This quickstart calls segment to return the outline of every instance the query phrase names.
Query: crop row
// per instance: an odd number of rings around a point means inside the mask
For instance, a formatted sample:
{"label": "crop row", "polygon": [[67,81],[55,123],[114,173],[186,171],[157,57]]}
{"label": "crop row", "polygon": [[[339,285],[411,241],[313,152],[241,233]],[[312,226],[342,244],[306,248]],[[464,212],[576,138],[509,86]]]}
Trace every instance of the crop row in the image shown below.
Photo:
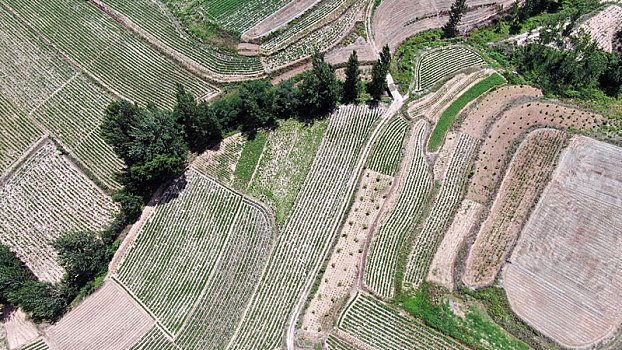
{"label": "crop row", "polygon": [[57,264],[55,251],[50,245],[51,241],[63,233],[78,230],[90,230],[97,231],[106,227],[112,220],[117,210],[116,204],[72,164],[69,159],[61,154],[52,142],[47,141],[28,158],[13,175],[0,189],[0,241],[11,248],[41,280],[53,282],[59,281],[65,271]]}
{"label": "crop row", "polygon": [[234,184],[234,173],[242,152],[247,141],[245,137],[241,133],[237,133],[221,141],[216,151],[208,151],[201,155],[194,163],[197,170],[215,178],[221,183],[230,186]]}
{"label": "crop row", "polygon": [[9,101],[0,94],[0,110],[4,111],[0,115],[0,175],[4,173],[28,148],[33,143],[42,136],[43,131],[39,128]]}
{"label": "crop row", "polygon": [[400,180],[397,202],[386,218],[381,223],[370,246],[369,255],[365,272],[365,282],[369,289],[378,295],[387,298],[392,297],[395,277],[400,249],[411,233],[418,219],[421,214],[433,185],[433,181],[428,164],[423,153],[425,140],[427,134],[428,126],[425,121],[421,120],[413,128],[414,133],[407,147],[410,153],[403,162],[405,169],[401,172],[404,178]]}
{"label": "crop row", "polygon": [[399,114],[391,120],[374,145],[371,152],[366,165],[370,169],[382,173],[389,176],[394,176],[397,170],[404,153],[403,143],[408,129],[408,124]]}
{"label": "crop row", "polygon": [[416,71],[416,83],[415,90],[423,90],[429,88],[446,77],[456,73],[461,70],[471,67],[485,64],[485,61],[476,52],[464,47],[449,47],[431,51],[424,54],[416,64],[415,73]]}
{"label": "crop row", "polygon": [[128,31],[99,9],[87,2],[75,0],[49,2],[42,0],[26,1],[8,0],[4,2],[9,6],[24,20],[72,60],[92,74],[105,86],[131,100],[144,104],[150,101],[161,107],[171,107],[174,102],[175,83],[182,83],[196,96],[204,96],[215,92],[214,88],[200,79],[191,75],[180,67],[155,51],[137,38],[131,35]]}
{"label": "crop row", "polygon": [[325,26],[314,31],[303,37],[299,40],[274,54],[264,58],[264,63],[268,71],[274,70],[280,67],[297,60],[311,55],[316,51],[324,51],[335,43],[347,33],[354,24],[355,20],[363,5],[363,1],[359,0],[351,6],[336,20]]}
{"label": "crop row", "polygon": [[341,317],[338,324],[338,328],[353,337],[374,348],[386,350],[401,350],[406,349],[419,350],[431,350],[435,349],[452,350],[465,349],[460,344],[422,324],[408,318],[383,303],[363,294],[358,294]]}
{"label": "crop row", "polygon": [[314,7],[312,11],[299,21],[291,25],[274,37],[261,45],[261,50],[265,52],[271,52],[290,43],[306,34],[315,27],[320,22],[325,20],[338,10],[342,11],[343,10],[342,6],[347,2],[352,4],[352,0],[326,0],[321,2],[318,6]]}
{"label": "crop row", "polygon": [[192,38],[183,30],[181,26],[165,6],[155,1],[145,0],[124,1],[120,0],[105,0],[106,3],[132,20],[132,22],[148,32],[156,38],[178,52],[188,57],[216,73],[238,75],[262,73],[263,68],[258,57],[252,57],[238,56],[221,52],[216,49],[200,43]]}
{"label": "crop row", "polygon": [[[224,28],[241,33],[249,29],[291,1],[291,0],[213,0],[202,2],[198,11],[203,13],[212,20],[218,21]],[[173,0],[173,2],[180,2],[180,0]]]}
{"label": "crop row", "polygon": [[337,337],[331,334],[326,340],[326,345],[328,349],[329,350],[356,350],[356,348]]}
{"label": "crop row", "polygon": [[338,216],[346,199],[346,194],[352,185],[357,162],[375,123],[383,110],[378,108],[372,110],[366,106],[345,106],[338,109],[331,117],[330,122],[307,177],[296,199],[291,213],[279,234],[275,250],[271,257],[268,268],[252,298],[246,317],[241,321],[241,328],[230,344],[232,349],[272,349],[280,345],[285,327],[292,312],[319,265],[335,232]]}
{"label": "crop row", "polygon": [[190,169],[187,174],[171,186],[140,231],[136,240],[128,252],[118,271],[118,277],[159,319],[169,332],[174,333],[178,331],[207,282],[230,235],[230,231],[241,206],[241,196]]}
{"label": "crop row", "polygon": [[268,214],[263,207],[244,199],[240,212],[229,237],[221,259],[203,294],[199,303],[179,335],[174,342],[186,349],[220,349],[225,348],[237,326],[259,280],[264,267],[267,262],[272,244],[272,237],[273,227]]}
{"label": "crop row", "polygon": [[167,338],[165,336],[162,330],[155,326],[144,335],[139,341],[130,348],[130,350],[178,350],[181,349],[177,346]]}
{"label": "crop row", "polygon": [[435,252],[450,222],[462,196],[477,144],[477,140],[467,134],[460,134],[448,165],[440,191],[421,230],[416,236],[407,266],[404,281],[416,289],[426,275]]}
{"label": "crop row", "polygon": [[49,348],[43,339],[41,339],[37,341],[21,348],[21,350],[48,350]]}
{"label": "crop row", "polygon": [[545,184],[547,178],[552,170],[554,161],[563,146],[565,134],[559,131],[546,129],[532,132],[523,142],[515,156],[509,168],[488,216],[482,225],[469,255],[465,277],[465,281],[470,284],[487,284],[493,281],[518,234],[521,226],[534,202],[538,192]]}

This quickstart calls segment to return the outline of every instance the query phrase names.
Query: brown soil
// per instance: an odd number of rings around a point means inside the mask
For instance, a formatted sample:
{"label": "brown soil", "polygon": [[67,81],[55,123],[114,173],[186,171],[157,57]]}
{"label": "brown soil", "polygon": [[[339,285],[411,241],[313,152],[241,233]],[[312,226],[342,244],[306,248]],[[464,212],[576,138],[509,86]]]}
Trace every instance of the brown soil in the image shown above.
{"label": "brown soil", "polygon": [[17,349],[32,342],[39,337],[39,333],[34,323],[28,320],[25,313],[20,309],[16,309],[6,306],[3,313],[4,315],[3,323],[6,330],[6,336],[9,349]]}
{"label": "brown soil", "polygon": [[106,281],[103,286],[68,313],[57,323],[46,330],[46,340],[51,350],[79,349],[84,350],[121,350],[128,349],[146,333],[154,325],[154,321],[119,285],[112,281]]}
{"label": "brown soil", "polygon": [[529,212],[553,169],[556,157],[563,146],[566,134],[554,129],[540,129],[531,133],[523,142],[513,158],[490,211],[478,233],[469,255],[463,280],[468,286],[482,287],[491,284],[497,275],[506,257],[509,253]]}
{"label": "brown soil", "polygon": [[250,56],[258,56],[260,53],[260,49],[259,45],[250,43],[240,43],[237,47],[238,53],[239,55]]}
{"label": "brown soil", "polygon": [[459,252],[465,240],[475,225],[483,210],[483,205],[466,199],[462,203],[436,252],[430,267],[427,280],[442,286],[450,290],[454,290],[454,263]]}
{"label": "brown soil", "polygon": [[597,42],[598,46],[603,50],[609,52],[613,52],[613,42],[615,35],[622,27],[622,6],[613,4],[606,7],[581,25],[580,27],[590,34],[591,39]]}
{"label": "brown soil", "polygon": [[374,47],[368,42],[364,40],[359,41],[357,40],[356,42],[346,46],[338,46],[326,53],[325,59],[329,63],[333,65],[342,64],[346,64],[352,52],[356,50],[359,62],[371,62],[376,60],[376,51]]}
{"label": "brown soil", "polygon": [[620,235],[622,224],[622,156],[621,148],[582,136],[576,136],[561,158],[559,166],[525,227],[504,274],[505,287],[511,307],[517,314],[541,332],[567,347],[579,347],[590,346],[612,335],[622,322],[622,243]]}
{"label": "brown soil", "polygon": [[292,1],[257,24],[242,34],[241,39],[244,41],[251,41],[256,40],[284,26],[292,20],[301,15],[306,11],[320,1],[318,0],[292,0]]}
{"label": "brown soil", "polygon": [[502,114],[500,118],[491,126],[480,149],[475,166],[475,172],[468,190],[467,198],[480,203],[486,203],[497,185],[509,154],[514,144],[526,131],[537,126],[550,127],[565,129],[576,129],[591,132],[596,130],[598,122],[605,120],[603,116],[555,104],[550,102],[539,101],[520,104],[511,108]]}

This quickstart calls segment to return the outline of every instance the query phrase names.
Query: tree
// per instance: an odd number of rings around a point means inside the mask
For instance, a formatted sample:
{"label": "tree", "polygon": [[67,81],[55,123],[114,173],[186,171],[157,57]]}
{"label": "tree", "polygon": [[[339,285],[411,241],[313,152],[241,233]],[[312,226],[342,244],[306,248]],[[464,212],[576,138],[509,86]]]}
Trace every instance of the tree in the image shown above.
{"label": "tree", "polygon": [[57,252],[59,264],[65,269],[66,273],[64,278],[66,283],[80,287],[97,275],[106,268],[106,246],[94,232],[78,232],[65,233],[51,243]]}
{"label": "tree", "polygon": [[383,92],[387,89],[388,86],[386,78],[386,73],[384,65],[380,59],[373,63],[372,68],[372,81],[368,85],[368,91],[374,100],[378,101],[382,96]]}
{"label": "tree", "polygon": [[468,8],[465,0],[455,0],[451,7],[449,15],[449,19],[447,23],[442,27],[443,33],[442,38],[451,38],[457,36],[459,33],[458,28],[458,24],[460,23],[462,16],[466,13]]}
{"label": "tree", "polygon": [[243,83],[240,89],[240,98],[244,103],[240,115],[240,119],[243,131],[251,131],[261,127],[273,125],[276,121],[272,111],[274,96],[272,90],[272,86],[270,82],[266,80],[255,80]]}
{"label": "tree", "polygon": [[176,98],[177,102],[173,111],[173,119],[178,123],[184,126],[184,140],[191,149],[200,152],[210,145],[219,142],[222,137],[222,133],[221,128],[213,113],[209,109],[207,103],[198,104],[193,95],[185,90],[181,84],[177,84]]}
{"label": "tree", "polygon": [[380,54],[380,60],[386,76],[390,69],[391,59],[391,54],[390,49],[388,45],[385,45],[382,50]]}
{"label": "tree", "polygon": [[296,116],[300,105],[299,95],[295,86],[295,83],[293,79],[288,79],[273,87],[273,97],[274,95],[272,110],[273,114],[278,118],[283,119],[288,119]]}
{"label": "tree", "polygon": [[358,98],[360,94],[361,90],[361,81],[359,75],[360,74],[359,63],[356,50],[354,50],[350,56],[347,63],[346,72],[346,77],[343,90],[343,95],[342,99],[343,103],[350,103],[355,102]]}
{"label": "tree", "polygon": [[340,96],[340,85],[336,78],[335,71],[331,65],[324,61],[324,54],[316,52],[312,57],[312,63],[313,69],[305,74],[299,89],[299,100],[304,101],[301,105],[300,116],[307,117],[319,116],[329,112],[336,106]]}
{"label": "tree", "polygon": [[123,159],[127,166],[131,166],[133,159],[130,155],[130,147],[132,139],[131,132],[138,125],[140,117],[139,114],[140,110],[138,106],[125,100],[111,102],[104,111],[104,117],[101,126],[101,134],[104,140],[113,147],[113,149],[119,158]]}

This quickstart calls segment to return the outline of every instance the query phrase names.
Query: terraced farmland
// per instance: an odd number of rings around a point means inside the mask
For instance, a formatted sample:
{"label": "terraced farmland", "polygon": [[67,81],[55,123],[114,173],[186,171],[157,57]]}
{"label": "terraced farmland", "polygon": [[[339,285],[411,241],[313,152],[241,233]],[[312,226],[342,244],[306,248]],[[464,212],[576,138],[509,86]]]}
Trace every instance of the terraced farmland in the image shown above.
{"label": "terraced farmland", "polygon": [[404,150],[403,146],[408,129],[408,124],[399,114],[392,119],[374,145],[366,165],[370,169],[384,174],[390,176],[394,176],[398,168],[400,162],[403,157]]}
{"label": "terraced farmland", "polygon": [[357,294],[346,309],[338,323],[338,329],[360,341],[372,348],[378,349],[395,350],[411,349],[432,350],[436,349],[451,350],[466,349],[462,345],[422,324],[408,318],[402,315],[388,306],[364,294]]}
{"label": "terraced farmland", "polygon": [[331,335],[327,338],[326,343],[326,345],[329,350],[356,350],[356,348],[344,341],[333,335]]}
{"label": "terraced farmland", "polygon": [[65,271],[56,263],[56,253],[50,245],[51,241],[63,233],[78,230],[83,231],[90,230],[97,231],[107,227],[118,209],[112,199],[103,192],[66,157],[56,147],[52,141],[44,141],[0,187],[0,241],[11,248],[26,264],[40,280],[58,282]]}
{"label": "terraced farmland", "polygon": [[[288,3],[291,0],[276,0],[267,2],[263,0],[216,0],[193,5],[189,6],[198,6],[188,12],[204,13],[209,20],[215,20],[227,29],[238,32],[243,32],[249,29],[266,17]],[[168,0],[174,8],[188,8],[183,0]]]}
{"label": "terraced farmland", "polygon": [[347,106],[339,108],[332,117],[309,173],[295,202],[290,215],[279,234],[275,251],[272,255],[267,270],[254,294],[246,314],[235,337],[230,344],[230,348],[243,349],[274,348],[280,345],[285,327],[289,317],[320,264],[318,257],[323,255],[337,228],[339,217],[344,209],[344,204],[358,174],[357,165],[361,153],[374,124],[384,109],[370,109],[365,106]]}
{"label": "terraced farmland", "polygon": [[416,91],[428,89],[446,77],[454,74],[464,69],[484,65],[486,64],[479,54],[472,50],[465,47],[455,46],[451,46],[426,52],[415,64],[415,85],[414,90]]}
{"label": "terraced farmland", "polygon": [[113,93],[144,105],[148,102],[153,102],[162,107],[172,107],[176,82],[182,83],[187,90],[200,97],[208,96],[216,91],[211,85],[194,76],[152,49],[99,9],[87,2],[75,0],[47,2],[42,0],[37,0],[25,2],[13,0],[8,0],[3,3],[12,11],[48,41],[72,62]]}
{"label": "terraced farmland", "polygon": [[416,290],[425,277],[437,247],[440,243],[462,197],[463,191],[475,152],[477,140],[466,134],[460,134],[457,141],[447,168],[443,183],[427,218],[421,230],[416,235],[408,261],[404,278],[405,285],[407,283]]}
{"label": "terraced farmland", "polygon": [[403,162],[403,168],[397,176],[399,180],[397,193],[399,194],[397,201],[380,224],[371,244],[365,274],[365,284],[374,293],[384,298],[389,298],[393,296],[394,282],[400,249],[412,233],[425,205],[433,184],[432,176],[427,162],[424,156],[424,146],[428,130],[428,123],[420,119],[413,127],[413,133],[406,148],[410,151]]}
{"label": "terraced farmland", "polygon": [[511,163],[489,213],[480,230],[469,254],[466,270],[463,279],[467,285],[484,286],[493,282],[516,239],[523,224],[539,193],[543,188],[554,166],[555,161],[564,144],[566,136],[563,132],[551,129],[535,130],[522,142]]}
{"label": "terraced farmland", "polygon": [[164,4],[149,0],[124,1],[120,0],[105,0],[104,2],[130,19],[135,24],[171,48],[218,74],[236,76],[254,76],[263,72],[263,68],[258,57],[252,57],[238,56],[221,52],[213,48],[200,43],[189,36],[169,11]]}

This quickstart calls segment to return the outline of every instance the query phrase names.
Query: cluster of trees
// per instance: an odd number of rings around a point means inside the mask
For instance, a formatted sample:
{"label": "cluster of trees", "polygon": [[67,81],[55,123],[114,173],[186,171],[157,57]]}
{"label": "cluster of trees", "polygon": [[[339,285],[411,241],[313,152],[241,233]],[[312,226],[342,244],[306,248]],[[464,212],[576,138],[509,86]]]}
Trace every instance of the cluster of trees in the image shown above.
{"label": "cluster of trees", "polygon": [[537,42],[528,44],[512,52],[512,61],[518,70],[527,80],[540,87],[547,92],[569,97],[596,97],[604,95],[618,97],[622,91],[622,52],[607,53],[601,50],[588,34],[582,31],[574,34],[576,12],[572,11],[568,16],[560,16],[556,22],[541,29],[539,38]]}
{"label": "cluster of trees", "polygon": [[16,257],[7,246],[0,245],[0,303],[13,305],[22,309],[29,314],[35,321],[55,321],[63,315],[67,307],[78,294],[85,293],[84,287],[92,283],[93,278],[106,271],[108,259],[111,255],[103,241],[94,232],[73,232],[63,235],[53,242],[53,247],[57,250],[60,264],[67,272],[60,283],[55,285],[48,282],[39,281],[23,262]]}

